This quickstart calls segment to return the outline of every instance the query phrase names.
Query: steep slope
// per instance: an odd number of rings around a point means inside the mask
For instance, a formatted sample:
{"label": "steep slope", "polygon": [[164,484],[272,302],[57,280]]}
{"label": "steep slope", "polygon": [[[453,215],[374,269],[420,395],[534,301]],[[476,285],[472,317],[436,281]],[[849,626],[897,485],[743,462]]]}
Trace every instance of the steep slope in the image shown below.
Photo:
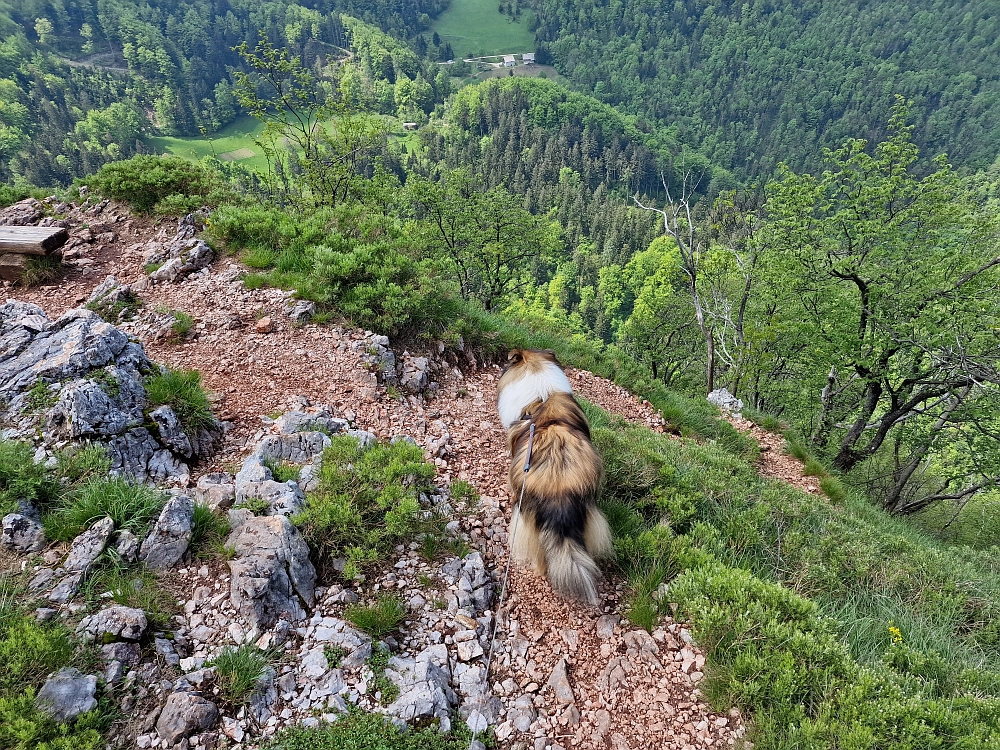
{"label": "steep slope", "polygon": [[[497,366],[479,367],[471,357],[459,364],[453,352],[451,363],[432,350],[425,361],[402,352],[403,365],[426,370],[432,397],[400,393],[379,383],[372,357],[384,340],[358,329],[292,322],[286,294],[276,290],[247,290],[239,277],[241,266],[225,258],[175,284],[149,282],[143,260],[150,247],[174,235],[175,220],[153,221],[132,217],[121,207],[106,202],[97,210],[66,208],[70,233],[81,241],[69,252],[69,272],[52,284],[29,290],[9,289],[18,299],[37,303],[54,316],[81,304],[109,274],[138,291],[139,305],[121,327],[140,338],[153,360],[171,367],[199,369],[207,387],[217,395],[216,411],[232,423],[224,448],[201,472],[233,468],[257,445],[275,416],[291,404],[324,403],[354,426],[387,440],[399,435],[412,436],[434,462],[440,487],[459,479],[471,483],[482,497],[478,512],[460,520],[470,548],[480,551],[497,580],[506,564],[507,522],[512,504],[506,489],[506,441],[494,412]],[[489,684],[501,704],[494,727],[502,748],[704,748],[735,743],[744,731],[738,710],[719,715],[699,692],[705,661],[684,625],[667,618],[650,635],[622,618],[625,589],[619,580],[602,583],[602,604],[597,610],[556,596],[546,582],[525,571],[514,571],[502,620]],[[615,384],[582,371],[569,372],[578,394],[611,413],[662,432],[662,421],[653,408]],[[196,594],[187,603],[181,632],[218,633],[222,641],[235,642],[252,629],[223,604],[207,606],[207,595]],[[214,568],[170,570],[162,577],[183,601],[194,591],[226,591],[230,585],[227,571]],[[343,614],[343,600],[332,600],[335,584],[314,611],[313,621]],[[295,698],[286,714],[266,731],[307,718],[311,704]],[[404,654],[426,646],[427,631],[404,632]],[[177,312],[191,316],[192,326],[182,337],[170,335]],[[297,656],[304,660],[316,645],[309,630]],[[146,733],[151,726],[137,721],[128,731]],[[439,593],[424,590],[422,600],[432,601]],[[210,628],[216,620],[237,626]],[[228,736],[240,734],[226,723]]]}

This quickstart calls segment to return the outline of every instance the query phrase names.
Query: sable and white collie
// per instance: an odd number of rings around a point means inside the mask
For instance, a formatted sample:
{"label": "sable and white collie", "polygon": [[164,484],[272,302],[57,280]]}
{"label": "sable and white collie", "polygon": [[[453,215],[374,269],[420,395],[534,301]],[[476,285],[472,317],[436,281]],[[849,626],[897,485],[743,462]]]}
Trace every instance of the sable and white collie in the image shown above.
{"label": "sable and white collie", "polygon": [[[510,351],[507,366],[498,384],[498,409],[502,424],[508,431],[508,443],[512,459],[509,475],[510,487],[515,499],[520,497],[524,486],[523,502],[514,511],[511,523],[512,557],[519,562],[530,564],[537,574],[546,575],[556,590],[594,604],[598,602],[596,580],[601,574],[594,559],[614,557],[609,524],[596,505],[603,477],[603,461],[591,443],[589,423],[573,395],[569,381],[551,350],[518,350]],[[535,426],[528,474],[523,470],[528,456],[530,427]]]}

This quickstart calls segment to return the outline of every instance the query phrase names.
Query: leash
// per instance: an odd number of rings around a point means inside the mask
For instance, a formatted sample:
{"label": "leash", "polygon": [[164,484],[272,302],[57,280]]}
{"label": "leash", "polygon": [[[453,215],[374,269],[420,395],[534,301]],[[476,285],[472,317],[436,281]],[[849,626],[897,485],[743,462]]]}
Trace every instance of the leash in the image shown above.
{"label": "leash", "polygon": [[[529,424],[529,439],[526,458],[523,472],[522,487],[517,505],[515,507],[509,542],[509,553],[500,593],[499,601],[494,618],[494,626],[487,658],[483,680],[483,690],[481,694],[481,701],[488,687],[490,670],[495,648],[496,640],[500,622],[500,616],[506,596],[509,577],[513,556],[513,546],[516,535],[521,506],[525,492],[527,475],[529,471],[531,462],[535,425],[533,421]],[[473,735],[468,750],[473,750],[480,732],[478,728],[473,731]]]}

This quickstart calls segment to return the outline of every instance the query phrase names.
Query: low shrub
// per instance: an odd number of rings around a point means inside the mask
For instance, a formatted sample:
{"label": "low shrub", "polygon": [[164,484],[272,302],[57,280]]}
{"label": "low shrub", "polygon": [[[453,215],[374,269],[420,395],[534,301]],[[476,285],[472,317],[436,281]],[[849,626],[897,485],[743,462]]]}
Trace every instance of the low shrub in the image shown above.
{"label": "low shrub", "polygon": [[408,539],[421,530],[419,494],[429,488],[428,481],[434,474],[434,467],[423,460],[423,449],[404,440],[391,445],[379,443],[360,451],[358,441],[351,436],[334,436],[324,454],[317,490],[309,494],[309,503],[294,519],[314,551],[318,563],[322,571],[331,557],[341,557],[347,560],[343,573],[345,578],[355,578],[365,567],[382,559],[402,540]]}
{"label": "low shrub", "polygon": [[102,733],[109,723],[107,713],[99,709],[83,714],[72,725],[58,724],[37,710],[34,700],[47,675],[74,662],[75,648],[68,631],[61,623],[38,623],[33,616],[21,610],[12,595],[10,579],[3,577],[0,581],[0,664],[4,665],[0,673],[0,747],[15,750],[99,750],[105,746]]}
{"label": "low shrub", "polygon": [[42,519],[47,535],[51,538],[63,541],[70,541],[94,522],[108,515],[114,520],[116,530],[127,529],[140,536],[144,534],[153,520],[158,516],[165,502],[163,493],[152,488],[120,477],[95,477],[84,483],[77,492],[62,497],[56,506]]}
{"label": "low shrub", "polygon": [[56,256],[29,256],[25,264],[18,282],[21,286],[30,288],[49,282],[59,277],[63,269],[60,257]]}
{"label": "low shrub", "polygon": [[204,205],[215,206],[229,194],[219,173],[205,166],[174,156],[139,155],[127,160],[105,164],[95,175],[87,178],[86,183],[106,197],[126,203],[139,212],[148,213],[154,212],[166,215],[183,215]]}
{"label": "low shrub", "polygon": [[402,220],[352,206],[341,206],[300,213],[262,205],[246,206],[224,205],[214,212],[210,222],[211,234],[219,244],[239,254],[246,264],[262,273],[250,274],[243,282],[251,289],[265,285],[296,289],[299,297],[316,302],[322,312],[335,311],[358,325],[390,335],[440,336],[451,327],[459,304],[455,291],[438,280],[440,276],[432,263],[426,259]]}
{"label": "low shrub", "polygon": [[196,434],[198,430],[206,428],[215,423],[208,395],[201,385],[201,375],[195,370],[172,370],[168,369],[147,379],[145,385],[147,400],[152,407],[167,405],[174,411],[185,431],[190,435]]}
{"label": "low shrub", "polygon": [[436,726],[402,731],[380,714],[367,712],[350,705],[348,713],[331,724],[322,724],[316,728],[297,727],[281,731],[263,746],[263,750],[468,750],[472,737],[464,722],[459,720],[452,721],[452,732],[442,734]]}
{"label": "low shrub", "polygon": [[396,596],[391,594],[386,594],[379,597],[376,603],[371,605],[356,604],[348,606],[345,610],[344,617],[356,627],[374,638],[379,639],[395,631],[406,617],[407,613],[406,605]]}

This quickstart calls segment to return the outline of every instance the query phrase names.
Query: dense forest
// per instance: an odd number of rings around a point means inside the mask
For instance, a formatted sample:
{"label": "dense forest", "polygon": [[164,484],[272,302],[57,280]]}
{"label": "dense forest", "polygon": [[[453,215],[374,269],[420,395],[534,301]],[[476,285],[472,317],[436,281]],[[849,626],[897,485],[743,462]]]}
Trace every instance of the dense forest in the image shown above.
{"label": "dense forest", "polygon": [[[17,174],[31,184],[53,185],[93,172],[103,163],[144,151],[143,137],[153,133],[195,135],[201,130],[213,132],[237,117],[240,109],[232,94],[232,70],[241,66],[235,47],[244,42],[255,43],[260,35],[298,54],[311,65],[320,65],[345,54],[346,34],[336,9],[342,8],[404,38],[419,32],[444,5],[440,0],[362,2],[321,0],[309,2],[226,0],[222,2],[156,0],[140,4],[118,0],[31,0],[0,5],[0,180]],[[389,79],[394,80],[394,62],[389,55],[384,61]],[[415,76],[417,65],[404,60]]]}
{"label": "dense forest", "polygon": [[991,0],[960,2],[921,0],[889,3],[830,0],[789,3],[767,2],[742,3],[714,0],[680,0],[667,4],[635,0],[534,0],[540,59],[551,60],[562,74],[599,99],[655,122],[675,125],[682,140],[696,144],[715,161],[744,179],[771,176],[780,160],[799,168],[818,169],[822,148],[834,147],[848,137],[883,138],[895,93],[914,101],[915,140],[926,155],[947,152],[956,164],[983,169],[997,157],[1000,130],[1000,15]]}

